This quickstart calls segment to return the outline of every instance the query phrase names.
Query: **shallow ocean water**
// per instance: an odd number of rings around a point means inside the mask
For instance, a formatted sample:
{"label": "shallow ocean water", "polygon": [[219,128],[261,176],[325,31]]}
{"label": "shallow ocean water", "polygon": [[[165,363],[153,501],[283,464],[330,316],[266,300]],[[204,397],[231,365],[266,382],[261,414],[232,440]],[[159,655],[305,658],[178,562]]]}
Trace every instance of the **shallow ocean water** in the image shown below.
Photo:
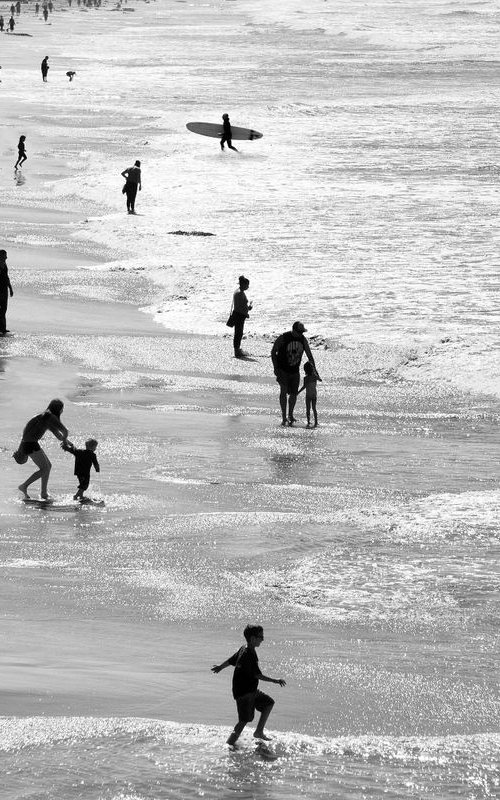
{"label": "shallow ocean water", "polygon": [[[23,80],[23,121],[32,143],[25,184],[5,183],[4,203],[30,206],[30,215],[11,213],[0,224],[17,287],[32,292],[56,314],[57,301],[88,300],[86,325],[64,305],[62,330],[42,329],[2,342],[2,382],[18,392],[16,431],[33,405],[28,367],[39,370],[37,390],[45,396],[61,385],[68,400],[67,421],[78,442],[95,431],[104,471],[91,488],[107,502],[104,508],[73,508],[71,469],[48,441],[60,505],[40,512],[13,499],[20,472],[7,460],[0,509],[2,540],[0,570],[4,587],[3,717],[0,721],[0,757],[6,800],[149,800],[190,797],[295,798],[492,798],[499,795],[499,711],[498,268],[494,224],[497,214],[498,2],[301,2],[297,0],[171,3],[134,3],[135,13],[60,11],[42,36],[56,63],[74,63],[78,76],[70,86],[51,76],[43,98],[20,65],[3,76],[2,93],[17,109],[19,80]],[[267,634],[260,656],[265,672],[287,678],[271,720],[278,761],[257,758],[248,732],[241,753],[227,754],[223,744],[234,719],[228,674],[214,678],[209,667],[234,651],[246,621],[259,618]],[[319,429],[305,430],[302,405],[296,430],[280,430],[269,353],[272,337],[297,317],[307,323],[322,377]],[[254,308],[245,345],[256,361],[229,362],[230,339],[221,337],[234,283],[241,271],[250,274]],[[264,131],[264,139],[241,144],[241,154],[219,153],[217,142],[187,133],[188,119],[215,120],[226,109],[234,122]],[[164,328],[190,334],[172,338],[113,327],[101,300],[140,306]],[[138,156],[144,161],[144,187],[134,220],[123,215],[120,171]],[[174,236],[175,230],[212,232],[214,237]],[[63,257],[75,247],[82,251],[81,264]],[[13,413],[0,396],[5,420]]]}
{"label": "shallow ocean water", "polygon": [[[2,721],[1,739],[7,753],[5,777],[9,796],[46,798],[56,796],[94,800],[134,800],[205,797],[212,798],[282,798],[304,794],[320,798],[335,796],[350,798],[478,797],[493,796],[498,786],[496,771],[498,739],[490,736],[460,737],[423,741],[416,738],[398,739],[372,737],[325,739],[289,734],[282,737],[275,761],[269,761],[256,754],[254,745],[247,743],[237,753],[222,752],[216,743],[221,731],[205,726],[183,726],[150,720],[49,718],[29,718],[18,722]],[[36,794],[13,795],[17,786],[25,785],[29,779],[39,787]]]}

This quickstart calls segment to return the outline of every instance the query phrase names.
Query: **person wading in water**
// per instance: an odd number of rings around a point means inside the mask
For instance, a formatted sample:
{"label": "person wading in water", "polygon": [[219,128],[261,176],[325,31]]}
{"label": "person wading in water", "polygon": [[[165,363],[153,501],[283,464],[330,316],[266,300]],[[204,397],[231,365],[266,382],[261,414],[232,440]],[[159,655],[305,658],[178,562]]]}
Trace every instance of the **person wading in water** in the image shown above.
{"label": "person wading in water", "polygon": [[140,192],[142,188],[141,181],[141,162],[136,159],[134,166],[131,167],[124,170],[121,174],[126,180],[125,186],[123,188],[123,193],[126,194],[127,202],[127,210],[129,214],[135,214],[135,201],[138,189]]}

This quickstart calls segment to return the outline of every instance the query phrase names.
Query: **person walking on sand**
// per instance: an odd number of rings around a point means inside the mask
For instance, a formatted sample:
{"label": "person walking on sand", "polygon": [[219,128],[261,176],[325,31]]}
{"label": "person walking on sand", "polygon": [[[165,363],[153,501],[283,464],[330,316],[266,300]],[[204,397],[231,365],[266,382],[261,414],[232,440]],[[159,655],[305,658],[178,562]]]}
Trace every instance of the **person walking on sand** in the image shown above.
{"label": "person walking on sand", "polygon": [[2,15],[0,15],[0,32],[3,32],[4,30],[4,19]]}
{"label": "person walking on sand", "polygon": [[10,17],[8,25],[9,25],[9,29],[11,33],[14,32],[16,22],[15,24],[15,22],[14,17]]}
{"label": "person walking on sand", "polygon": [[98,443],[95,439],[88,439],[85,443],[85,449],[78,449],[72,444],[65,441],[61,442],[61,448],[67,452],[69,452],[75,456],[75,462],[74,473],[78,480],[78,487],[77,491],[73,497],[74,500],[78,500],[83,503],[92,502],[84,494],[89,485],[91,468],[93,466],[96,472],[100,473],[100,467],[95,454],[95,450],[97,449]]}
{"label": "person walking on sand", "polygon": [[49,69],[48,61],[49,57],[50,56],[45,56],[42,61],[41,64],[41,71],[43,82],[47,82],[47,77]]}
{"label": "person walking on sand", "polygon": [[314,427],[318,427],[317,407],[316,409],[317,397],[317,382],[321,380],[315,371],[314,366],[309,362],[304,363],[304,378],[303,385],[298,393],[301,393],[305,388],[306,394],[306,407],[307,427],[311,427],[311,420],[310,416],[312,408],[314,418]]}
{"label": "person walking on sand", "polygon": [[38,1],[35,5],[35,14],[38,15],[40,6],[39,5]]}
{"label": "person walking on sand", "polygon": [[249,312],[252,308],[252,303],[248,302],[245,292],[249,288],[250,282],[244,275],[239,276],[239,289],[233,294],[233,309],[234,331],[233,343],[234,349],[234,354],[236,358],[242,358],[245,354],[241,348],[241,343],[246,319],[249,317]]}
{"label": "person walking on sand", "polygon": [[6,326],[6,316],[9,296],[13,298],[13,291],[9,277],[7,263],[7,252],[4,250],[0,250],[0,335],[4,336],[9,332]]}
{"label": "person walking on sand", "polygon": [[26,136],[21,134],[18,144],[18,158],[15,165],[14,169],[16,170],[27,160],[27,156],[25,150],[25,144]]}
{"label": "person walking on sand", "polygon": [[229,116],[226,112],[222,115],[223,123],[223,131],[220,143],[221,150],[224,150],[224,144],[227,143],[228,147],[232,150],[238,152],[236,148],[232,144],[232,130],[230,121]]}
{"label": "person walking on sand", "polygon": [[228,739],[227,744],[234,747],[246,724],[252,721],[256,710],[260,712],[260,717],[253,735],[256,739],[267,741],[271,738],[265,734],[265,726],[274,705],[274,700],[269,696],[258,690],[259,681],[274,683],[284,687],[287,681],[280,679],[276,679],[263,675],[260,670],[256,650],[261,644],[264,639],[264,632],[261,625],[247,625],[243,632],[246,644],[220,665],[214,665],[211,670],[216,674],[228,666],[234,666],[232,685],[232,693],[237,705],[238,721]]}
{"label": "person walking on sand", "polygon": [[38,468],[27,480],[18,487],[25,499],[29,500],[28,487],[37,480],[41,480],[41,487],[40,496],[42,500],[50,500],[48,493],[48,482],[52,464],[39,444],[40,440],[48,430],[58,439],[63,442],[67,442],[68,432],[60,419],[65,404],[59,399],[54,399],[49,404],[46,410],[29,420],[24,429],[18,452],[31,458]]}
{"label": "person walking on sand", "polygon": [[49,13],[48,11],[48,7],[45,5],[43,8],[43,17],[45,22],[47,22]]}
{"label": "person walking on sand", "polygon": [[126,194],[127,202],[127,210],[129,214],[135,214],[135,201],[138,189],[140,192],[142,188],[141,181],[141,162],[136,159],[134,166],[126,169],[120,174],[124,177],[126,181],[122,191]]}
{"label": "person walking on sand", "polygon": [[[304,351],[318,378],[319,378],[309,344],[304,334],[306,329],[302,322],[298,321],[293,323],[291,331],[285,332],[277,338],[272,347],[271,354],[276,379],[280,387],[280,405],[282,413],[282,426],[291,425],[296,421],[293,415],[300,382],[300,365]],[[287,395],[288,397],[288,420],[287,417]]]}

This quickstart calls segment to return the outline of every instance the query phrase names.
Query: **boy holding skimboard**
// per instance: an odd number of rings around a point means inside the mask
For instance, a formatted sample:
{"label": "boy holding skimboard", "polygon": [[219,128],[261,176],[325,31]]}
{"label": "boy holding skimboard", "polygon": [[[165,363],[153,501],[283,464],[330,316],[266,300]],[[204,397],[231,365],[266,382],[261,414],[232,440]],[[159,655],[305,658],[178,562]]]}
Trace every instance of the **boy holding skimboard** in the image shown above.
{"label": "boy holding skimboard", "polygon": [[262,626],[256,625],[247,625],[243,633],[247,643],[220,665],[214,665],[211,670],[216,674],[228,666],[234,666],[232,685],[233,696],[236,702],[238,714],[238,721],[228,739],[227,744],[234,748],[239,737],[247,723],[252,721],[256,710],[260,711],[260,717],[253,736],[257,739],[267,741],[271,738],[264,733],[265,725],[274,705],[274,700],[269,696],[258,690],[259,680],[278,684],[282,687],[286,686],[286,681],[282,679],[276,679],[263,675],[260,670],[256,650],[265,638]]}

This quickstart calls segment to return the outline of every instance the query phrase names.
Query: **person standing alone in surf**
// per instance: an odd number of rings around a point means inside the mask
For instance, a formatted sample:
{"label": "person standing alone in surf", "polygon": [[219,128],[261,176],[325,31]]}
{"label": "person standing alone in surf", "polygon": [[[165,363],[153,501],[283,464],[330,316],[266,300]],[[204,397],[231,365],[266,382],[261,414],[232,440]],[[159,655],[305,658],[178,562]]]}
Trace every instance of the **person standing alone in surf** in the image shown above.
{"label": "person standing alone in surf", "polygon": [[49,56],[45,56],[41,63],[41,68],[42,78],[43,82],[47,82],[47,77],[49,68],[48,61]]}
{"label": "person standing alone in surf", "polygon": [[123,191],[127,199],[127,210],[129,214],[135,214],[135,201],[138,189],[140,192],[142,188],[141,181],[141,162],[136,159],[134,166],[131,167],[124,170],[121,174],[125,179],[126,181]]}
{"label": "person standing alone in surf", "polygon": [[5,336],[8,332],[6,325],[6,316],[8,304],[8,298],[13,296],[13,290],[10,282],[7,264],[7,251],[4,250],[0,250],[0,335]]}
{"label": "person standing alone in surf", "polygon": [[248,303],[245,291],[249,288],[250,282],[244,275],[239,276],[239,289],[233,294],[233,300],[234,337],[233,338],[234,354],[236,358],[241,358],[245,355],[241,348],[241,343],[243,336],[245,321],[249,317],[249,313],[252,308],[252,303]]}

